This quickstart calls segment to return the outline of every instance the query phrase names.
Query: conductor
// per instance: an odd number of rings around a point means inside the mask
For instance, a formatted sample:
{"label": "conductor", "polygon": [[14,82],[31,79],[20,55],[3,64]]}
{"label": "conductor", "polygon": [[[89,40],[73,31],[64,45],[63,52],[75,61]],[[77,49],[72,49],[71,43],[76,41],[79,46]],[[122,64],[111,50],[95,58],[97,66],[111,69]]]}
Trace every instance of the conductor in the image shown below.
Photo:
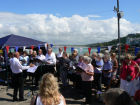
{"label": "conductor", "polygon": [[12,71],[13,75],[12,78],[13,76],[13,85],[14,89],[13,96],[13,101],[18,101],[17,95],[18,89],[19,91],[19,101],[24,101],[25,100],[24,97],[24,85],[23,74],[23,70],[25,70],[29,68],[31,66],[22,66],[19,60],[19,56],[20,56],[19,52],[15,52],[17,53],[14,53],[14,57],[11,59],[10,63],[10,67]]}

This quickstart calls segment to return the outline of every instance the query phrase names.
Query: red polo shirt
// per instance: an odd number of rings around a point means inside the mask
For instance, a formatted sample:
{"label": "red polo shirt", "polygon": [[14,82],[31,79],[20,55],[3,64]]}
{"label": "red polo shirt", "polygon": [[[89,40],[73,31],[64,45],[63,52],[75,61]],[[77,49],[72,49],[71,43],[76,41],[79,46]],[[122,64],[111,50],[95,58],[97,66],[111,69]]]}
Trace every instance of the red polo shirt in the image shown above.
{"label": "red polo shirt", "polygon": [[126,64],[125,60],[123,63],[123,65],[120,76],[122,78],[120,79],[126,80],[126,78],[128,75],[132,76],[132,79],[130,80],[134,80],[136,76],[136,67],[135,69],[136,62],[132,60],[131,59],[131,64],[130,65]]}

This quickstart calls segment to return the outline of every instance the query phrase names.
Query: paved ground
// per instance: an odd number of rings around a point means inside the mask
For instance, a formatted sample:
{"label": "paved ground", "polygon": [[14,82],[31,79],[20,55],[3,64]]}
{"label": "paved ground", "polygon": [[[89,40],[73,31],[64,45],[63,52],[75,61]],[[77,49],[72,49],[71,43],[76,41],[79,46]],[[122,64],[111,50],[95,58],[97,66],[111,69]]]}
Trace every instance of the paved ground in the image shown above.
{"label": "paved ground", "polygon": [[[7,91],[7,86],[4,86],[0,85],[0,105],[30,105],[31,96],[31,93],[26,88],[27,88],[29,87],[25,87],[25,89],[24,93],[25,91],[24,95],[25,93],[25,98],[28,100],[21,102],[14,102],[12,101],[12,97],[13,89],[11,88],[10,87]],[[79,95],[75,89],[70,86],[65,89],[63,89],[61,88],[60,90],[64,97],[65,97],[66,101],[67,104],[69,105],[73,104],[71,105],[82,105],[82,104],[84,101],[84,99],[79,99]],[[93,105],[103,105],[103,104],[96,101],[94,101]],[[38,90],[36,90],[35,92],[36,94]],[[30,94],[26,94],[29,92]]]}

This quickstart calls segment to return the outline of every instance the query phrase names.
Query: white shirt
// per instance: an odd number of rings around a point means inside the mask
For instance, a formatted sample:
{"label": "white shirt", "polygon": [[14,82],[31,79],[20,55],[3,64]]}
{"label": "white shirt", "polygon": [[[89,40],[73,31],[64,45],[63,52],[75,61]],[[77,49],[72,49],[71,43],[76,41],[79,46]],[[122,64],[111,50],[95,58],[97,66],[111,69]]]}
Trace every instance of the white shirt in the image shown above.
{"label": "white shirt", "polygon": [[62,51],[60,54],[60,51],[57,55],[58,58],[62,57],[63,53]]}
{"label": "white shirt", "polygon": [[46,58],[45,61],[50,63],[51,64],[56,64],[56,57],[54,52],[53,52],[49,55],[50,54],[46,54]]}
{"label": "white shirt", "polygon": [[22,65],[25,66],[27,66],[29,63],[29,56],[20,56],[19,60],[22,61]]}
{"label": "white shirt", "polygon": [[14,57],[14,59],[13,57],[10,61],[10,67],[13,73],[18,74],[18,73],[22,73],[22,70],[28,69],[30,66],[22,66],[19,60],[20,59],[18,59]]}
{"label": "white shirt", "polygon": [[[36,101],[36,105],[43,105],[42,100],[41,102],[40,96],[38,96]],[[63,97],[61,95],[60,97],[60,103],[57,105],[64,105]],[[53,102],[52,105],[54,105]]]}
{"label": "white shirt", "polygon": [[45,57],[42,53],[40,56],[39,54],[36,58],[42,61],[45,60]]}

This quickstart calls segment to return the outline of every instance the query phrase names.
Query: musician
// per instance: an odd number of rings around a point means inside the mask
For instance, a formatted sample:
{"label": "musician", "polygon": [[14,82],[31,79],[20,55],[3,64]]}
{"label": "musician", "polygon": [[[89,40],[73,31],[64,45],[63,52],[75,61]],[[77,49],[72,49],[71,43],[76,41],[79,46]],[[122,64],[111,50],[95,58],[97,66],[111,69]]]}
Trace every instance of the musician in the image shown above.
{"label": "musician", "polygon": [[59,48],[59,53],[57,54],[57,58],[61,58],[63,55],[63,49],[61,48]]}
{"label": "musician", "polygon": [[83,57],[84,66],[81,68],[84,70],[81,74],[83,91],[86,99],[86,103],[85,101],[86,104],[90,104],[92,100],[91,98],[92,90],[91,92],[92,86],[92,82],[94,79],[93,75],[94,77],[94,69],[91,63],[92,59],[90,57],[86,56]]}
{"label": "musician", "polygon": [[[44,64],[43,66],[42,64],[46,58],[43,54],[42,50],[41,48],[38,52],[38,57],[37,55],[36,60],[33,60],[37,62],[35,63],[38,67],[35,73],[35,85],[38,86],[38,82],[44,73],[45,73],[47,72],[43,71]],[[45,69],[45,68],[44,67],[44,69]]]}
{"label": "musician", "polygon": [[22,66],[19,60],[19,55],[20,57],[19,52],[15,52],[17,53],[14,53],[14,57],[10,60],[10,66],[13,74],[12,78],[13,76],[13,84],[14,88],[13,97],[13,101],[18,101],[17,95],[18,89],[19,91],[19,101],[24,101],[24,87],[23,74],[23,70],[25,70],[29,68],[31,66]]}
{"label": "musician", "polygon": [[103,71],[103,79],[102,79],[104,84],[106,88],[106,90],[108,90],[110,86],[111,77],[112,69],[112,62],[110,60],[110,56],[109,55],[105,55],[104,58],[104,63],[102,73]]}
{"label": "musician", "polygon": [[62,58],[63,54],[63,49],[61,48],[59,48],[59,52],[56,56],[57,60],[56,67],[57,73],[58,81],[60,81],[60,73],[61,75],[60,70],[60,66],[61,68],[60,63],[60,59]]}
{"label": "musician", "polygon": [[[30,63],[35,64],[36,65],[37,62],[36,62],[37,52],[36,51],[33,51],[33,53],[29,56],[30,57]],[[31,50],[32,51],[32,50]]]}
{"label": "musician", "polygon": [[42,61],[45,60],[45,57],[42,52],[42,49],[39,49],[38,54],[36,58]]}
{"label": "musician", "polygon": [[28,57],[26,50],[25,52],[24,50],[23,55],[21,55],[19,59],[22,63],[23,66],[25,66],[29,65],[29,55]]}
{"label": "musician", "polygon": [[68,69],[70,69],[68,73],[68,76],[71,81],[72,81],[74,86],[75,86],[76,83],[75,78],[76,67],[78,64],[78,62],[76,58],[77,54],[78,53],[74,53],[74,51],[70,57],[70,65],[69,63],[70,68]]}
{"label": "musician", "polygon": [[47,71],[45,72],[49,72],[54,74],[55,70],[55,68],[54,68],[56,64],[56,58],[55,54],[52,50],[52,48],[48,48],[48,51],[47,52],[45,61],[47,65]]}
{"label": "musician", "polygon": [[69,60],[68,56],[66,52],[63,52],[63,56],[60,60],[60,66],[61,64],[60,69],[61,73],[60,71],[61,74],[60,74],[62,81],[63,87],[69,86],[68,85],[68,81],[67,77],[69,65],[70,59]]}
{"label": "musician", "polygon": [[76,61],[78,62],[79,60],[78,49],[74,49],[73,53],[75,56]]}

